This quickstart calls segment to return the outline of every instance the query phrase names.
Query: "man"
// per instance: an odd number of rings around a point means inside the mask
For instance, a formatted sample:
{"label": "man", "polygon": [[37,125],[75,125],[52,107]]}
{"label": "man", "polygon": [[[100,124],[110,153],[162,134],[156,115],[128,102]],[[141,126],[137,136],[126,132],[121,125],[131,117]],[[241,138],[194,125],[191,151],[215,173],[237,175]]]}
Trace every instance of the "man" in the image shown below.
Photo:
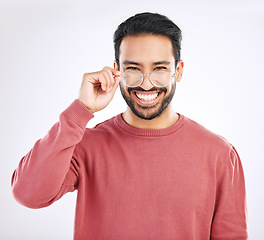
{"label": "man", "polygon": [[[84,74],[79,96],[60,116],[60,120],[53,126],[45,137],[36,142],[33,148],[20,162],[12,177],[12,190],[17,201],[30,208],[39,208],[48,206],[68,192],[78,190],[75,220],[74,239],[140,240],[153,239],[161,240],[180,239],[186,240],[195,239],[248,239],[247,231],[244,177],[240,159],[234,147],[224,139],[184,116],[175,112],[171,103],[177,84],[181,79],[184,65],[180,58],[181,31],[173,22],[166,17],[158,14],[142,13],[129,18],[119,26],[114,35],[115,53],[114,68],[107,67],[97,72]],[[113,97],[118,85],[128,106],[126,111],[90,129],[86,129],[87,122],[93,117],[93,113],[105,108]]]}

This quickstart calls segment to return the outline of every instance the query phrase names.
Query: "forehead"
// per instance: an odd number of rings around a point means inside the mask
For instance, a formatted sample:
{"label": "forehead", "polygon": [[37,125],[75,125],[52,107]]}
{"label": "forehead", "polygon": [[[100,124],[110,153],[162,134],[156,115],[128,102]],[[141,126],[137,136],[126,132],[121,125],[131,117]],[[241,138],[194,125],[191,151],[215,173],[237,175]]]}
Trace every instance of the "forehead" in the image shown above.
{"label": "forehead", "polygon": [[168,37],[155,35],[151,35],[147,34],[148,35],[130,36],[126,36],[122,41],[120,47],[120,63],[122,64],[123,61],[132,61],[142,63],[149,63],[163,61],[168,61],[173,62],[174,60],[173,47],[171,41]]}

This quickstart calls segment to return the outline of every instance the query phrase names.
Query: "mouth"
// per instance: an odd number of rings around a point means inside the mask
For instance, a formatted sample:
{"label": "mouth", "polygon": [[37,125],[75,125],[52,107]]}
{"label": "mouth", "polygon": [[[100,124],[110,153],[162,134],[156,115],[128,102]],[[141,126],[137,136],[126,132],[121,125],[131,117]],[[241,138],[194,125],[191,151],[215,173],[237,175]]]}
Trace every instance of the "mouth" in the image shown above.
{"label": "mouth", "polygon": [[156,99],[158,97],[159,93],[150,93],[152,94],[141,93],[135,92],[135,95],[140,99],[144,101],[152,101]]}
{"label": "mouth", "polygon": [[158,102],[159,100],[159,98],[162,92],[158,91],[152,92],[154,91],[149,92],[135,91],[134,92],[133,90],[132,95],[134,95],[137,102],[141,105],[152,105]]}

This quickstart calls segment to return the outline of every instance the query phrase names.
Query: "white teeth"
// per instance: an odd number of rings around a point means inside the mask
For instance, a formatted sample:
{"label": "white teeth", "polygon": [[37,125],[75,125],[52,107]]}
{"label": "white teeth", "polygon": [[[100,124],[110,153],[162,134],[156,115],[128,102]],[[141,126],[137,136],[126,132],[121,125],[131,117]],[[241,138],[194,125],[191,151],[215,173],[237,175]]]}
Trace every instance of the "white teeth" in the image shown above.
{"label": "white teeth", "polygon": [[146,94],[136,93],[136,94],[138,98],[143,100],[146,101],[151,101],[155,99],[156,97],[157,99],[158,93],[150,94]]}

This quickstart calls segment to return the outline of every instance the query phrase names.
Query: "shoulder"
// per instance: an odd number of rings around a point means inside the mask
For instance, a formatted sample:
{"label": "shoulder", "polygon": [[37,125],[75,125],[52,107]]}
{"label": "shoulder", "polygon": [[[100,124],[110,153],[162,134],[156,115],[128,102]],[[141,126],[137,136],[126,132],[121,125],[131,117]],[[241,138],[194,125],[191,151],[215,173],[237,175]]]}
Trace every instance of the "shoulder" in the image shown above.
{"label": "shoulder", "polygon": [[87,140],[92,138],[94,140],[100,138],[98,139],[106,138],[106,139],[111,136],[116,135],[118,130],[117,125],[115,120],[117,116],[115,116],[113,117],[95,125],[95,126],[90,128],[86,128],[84,133],[83,140]]}
{"label": "shoulder", "polygon": [[201,148],[204,148],[209,149],[216,152],[222,151],[226,153],[227,155],[232,150],[233,146],[227,139],[220,135],[210,130],[201,124],[200,124],[193,120],[186,117],[186,121],[185,126],[186,135],[193,139]]}
{"label": "shoulder", "polygon": [[218,169],[227,167],[231,169],[233,168],[233,166],[241,164],[239,155],[236,150],[232,143],[230,143],[227,139],[220,135],[208,129],[202,125],[186,117],[185,129],[185,133],[187,137],[188,135],[192,142],[191,146],[205,158],[211,161],[215,162]]}
{"label": "shoulder", "polygon": [[105,152],[106,149],[109,145],[109,143],[113,142],[113,138],[121,139],[119,138],[121,138],[117,132],[118,132],[115,121],[115,117],[106,120],[90,128],[86,128],[84,132],[83,136],[80,142],[76,145],[74,153],[77,158],[80,158],[85,159],[87,154],[89,154],[93,152]]}

